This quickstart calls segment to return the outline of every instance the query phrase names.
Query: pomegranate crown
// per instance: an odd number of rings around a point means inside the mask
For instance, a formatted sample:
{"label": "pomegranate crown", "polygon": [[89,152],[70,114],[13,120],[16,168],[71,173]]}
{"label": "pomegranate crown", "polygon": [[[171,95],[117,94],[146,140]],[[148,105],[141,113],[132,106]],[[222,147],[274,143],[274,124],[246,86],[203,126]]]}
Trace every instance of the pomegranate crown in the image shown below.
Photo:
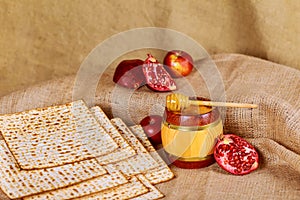
{"label": "pomegranate crown", "polygon": [[158,62],[150,53],[146,55],[149,57],[144,61],[146,62],[157,63]]}

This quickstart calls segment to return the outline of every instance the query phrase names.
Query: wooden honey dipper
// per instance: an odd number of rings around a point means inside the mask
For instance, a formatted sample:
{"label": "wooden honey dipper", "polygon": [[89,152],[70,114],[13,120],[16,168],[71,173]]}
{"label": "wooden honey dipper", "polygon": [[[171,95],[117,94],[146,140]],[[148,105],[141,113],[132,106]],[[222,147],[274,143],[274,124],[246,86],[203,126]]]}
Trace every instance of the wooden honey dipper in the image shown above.
{"label": "wooden honey dipper", "polygon": [[236,103],[222,102],[203,101],[201,100],[190,100],[189,97],[182,94],[175,93],[171,93],[173,94],[167,95],[166,100],[166,106],[168,110],[173,111],[179,111],[192,105],[201,106],[199,105],[206,106],[225,107],[229,107],[248,108],[256,108],[259,106],[255,104]]}

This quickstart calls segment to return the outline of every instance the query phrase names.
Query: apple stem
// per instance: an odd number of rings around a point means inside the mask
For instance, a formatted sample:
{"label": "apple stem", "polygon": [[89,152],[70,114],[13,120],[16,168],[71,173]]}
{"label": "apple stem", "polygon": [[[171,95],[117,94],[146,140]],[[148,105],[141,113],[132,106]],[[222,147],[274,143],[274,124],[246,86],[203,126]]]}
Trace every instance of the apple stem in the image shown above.
{"label": "apple stem", "polygon": [[148,58],[146,59],[151,62],[156,63],[157,61],[151,54],[147,54]]}

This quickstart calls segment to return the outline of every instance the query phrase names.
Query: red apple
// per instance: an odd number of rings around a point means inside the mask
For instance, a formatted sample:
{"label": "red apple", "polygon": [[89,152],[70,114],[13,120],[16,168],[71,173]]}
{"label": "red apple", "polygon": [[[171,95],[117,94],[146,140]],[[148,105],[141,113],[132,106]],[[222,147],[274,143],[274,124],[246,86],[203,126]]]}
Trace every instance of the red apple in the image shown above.
{"label": "red apple", "polygon": [[192,72],[194,65],[192,57],[186,52],[185,51],[177,50],[172,50],[167,53],[164,59],[164,64],[167,70],[173,78],[177,78],[179,77],[186,76]]}
{"label": "red apple", "polygon": [[146,117],[140,121],[140,125],[141,125],[144,131],[149,139],[153,144],[157,145],[162,143],[161,136],[161,131],[162,117],[158,115],[151,115]]}

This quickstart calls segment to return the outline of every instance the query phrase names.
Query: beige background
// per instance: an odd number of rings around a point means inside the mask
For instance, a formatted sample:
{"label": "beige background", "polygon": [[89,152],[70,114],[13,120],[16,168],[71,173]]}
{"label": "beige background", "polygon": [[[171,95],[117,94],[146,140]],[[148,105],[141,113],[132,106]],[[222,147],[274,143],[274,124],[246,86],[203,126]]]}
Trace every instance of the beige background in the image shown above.
{"label": "beige background", "polygon": [[195,0],[183,1],[167,0],[161,1],[155,0],[151,1],[129,0],[125,1],[117,0],[110,1],[84,0],[0,0],[0,21],[1,25],[0,38],[0,96],[38,82],[70,74],[76,73],[82,61],[95,46],[114,34],[134,28],[152,26],[170,28],[184,33],[193,38],[202,45],[210,54],[219,53],[239,53],[251,55],[300,69],[300,36],[300,2],[296,0],[266,0],[262,1],[256,0],[221,0],[217,1]]}

